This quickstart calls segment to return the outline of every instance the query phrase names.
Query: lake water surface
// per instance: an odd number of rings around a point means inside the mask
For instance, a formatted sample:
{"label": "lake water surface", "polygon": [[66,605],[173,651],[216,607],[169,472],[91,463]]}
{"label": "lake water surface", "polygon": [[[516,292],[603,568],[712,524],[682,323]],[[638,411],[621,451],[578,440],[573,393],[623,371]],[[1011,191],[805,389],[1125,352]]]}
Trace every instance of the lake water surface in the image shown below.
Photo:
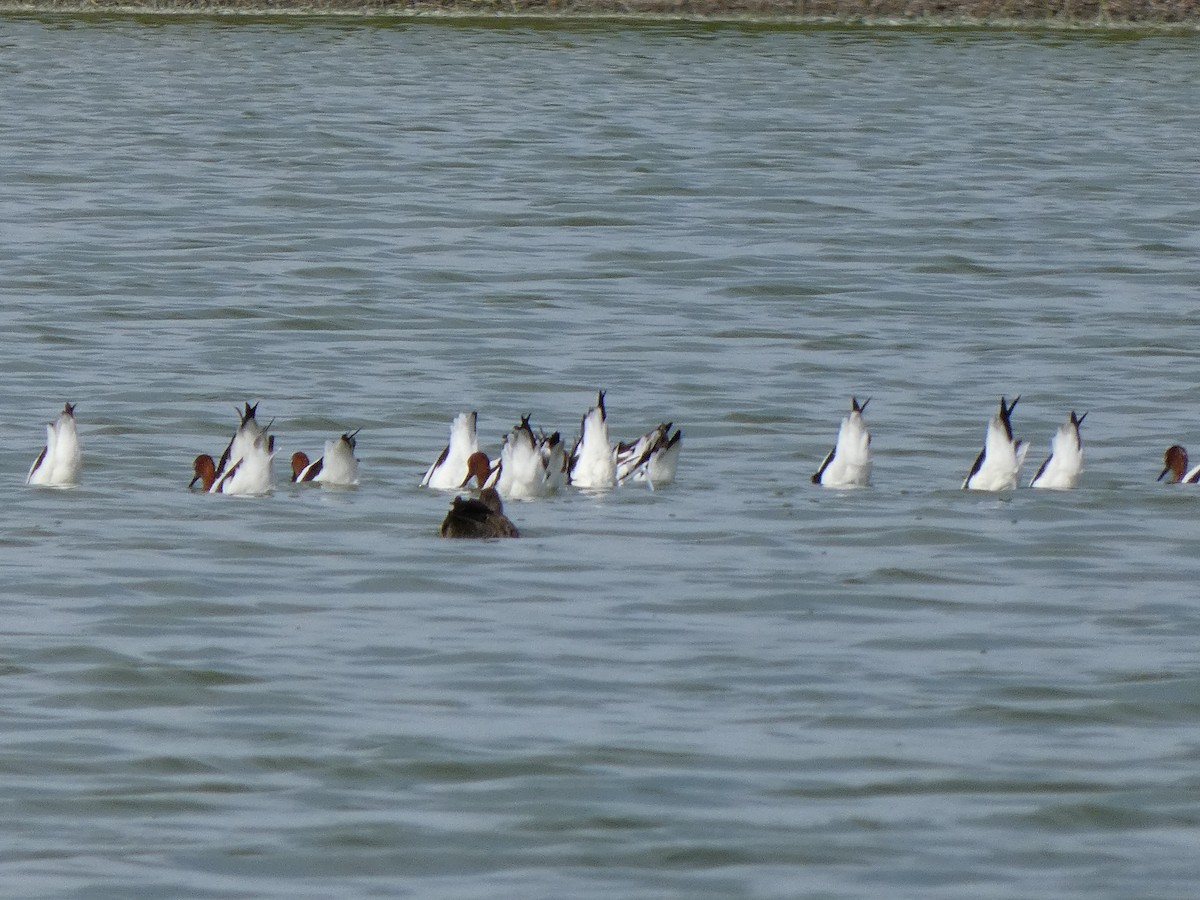
{"label": "lake water surface", "polygon": [[[105,898],[1195,898],[1200,875],[1200,493],[1154,483],[1169,443],[1199,445],[1200,61],[1194,36],[307,20],[0,18],[0,698],[0,873],[6,897]],[[435,536],[450,496],[417,487],[459,410],[477,409],[488,449],[524,414],[571,437],[601,387],[617,437],[672,418],[685,432],[678,482],[508,505],[522,540],[463,544]],[[259,401],[285,456],[357,427],[364,478],[355,491],[294,490],[279,463],[274,495],[253,500],[189,494],[192,457],[222,450],[244,401]],[[1000,396],[1021,396],[1014,427],[1032,442],[1027,478],[1070,410],[1085,411],[1086,470],[1078,491],[977,495],[958,490]],[[853,396],[871,396],[874,486],[838,493],[809,484]],[[85,479],[75,490],[27,489],[22,480],[64,400],[78,404]]]}

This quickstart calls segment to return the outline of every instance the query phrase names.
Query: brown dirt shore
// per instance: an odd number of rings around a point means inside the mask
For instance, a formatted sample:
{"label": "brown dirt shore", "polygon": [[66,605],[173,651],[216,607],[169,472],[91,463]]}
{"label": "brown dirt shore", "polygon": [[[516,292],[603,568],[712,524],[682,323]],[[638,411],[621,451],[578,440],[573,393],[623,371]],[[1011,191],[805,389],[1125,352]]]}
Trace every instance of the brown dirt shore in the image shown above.
{"label": "brown dirt shore", "polygon": [[811,24],[952,25],[1015,27],[1114,28],[1200,30],[1200,0],[0,0],[0,14],[23,12],[244,15],[249,16],[306,14],[372,17],[423,17],[446,16],[473,18],[510,17],[695,21],[727,21]]}

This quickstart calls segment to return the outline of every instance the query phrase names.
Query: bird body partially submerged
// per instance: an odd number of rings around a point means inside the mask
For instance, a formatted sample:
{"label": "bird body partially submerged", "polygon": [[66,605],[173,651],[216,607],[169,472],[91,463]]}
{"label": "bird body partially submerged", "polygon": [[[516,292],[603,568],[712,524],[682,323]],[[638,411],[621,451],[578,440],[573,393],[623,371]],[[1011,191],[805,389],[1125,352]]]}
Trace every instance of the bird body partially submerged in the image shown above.
{"label": "bird body partially submerged", "polygon": [[491,470],[490,462],[485,454],[478,452],[471,455],[468,460],[469,478],[474,477],[481,486],[478,497],[467,498],[455,497],[449,510],[440,527],[440,536],[454,538],[519,538],[519,531],[504,513],[502,501],[498,492],[492,487],[483,487]]}

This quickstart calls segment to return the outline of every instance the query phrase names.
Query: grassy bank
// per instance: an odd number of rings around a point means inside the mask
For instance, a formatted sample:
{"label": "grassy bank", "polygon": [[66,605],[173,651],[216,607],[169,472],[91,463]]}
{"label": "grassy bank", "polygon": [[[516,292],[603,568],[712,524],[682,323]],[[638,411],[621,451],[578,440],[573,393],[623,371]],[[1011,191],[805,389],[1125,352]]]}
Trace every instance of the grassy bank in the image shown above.
{"label": "grassy bank", "polygon": [[367,16],[505,16],[679,19],[703,21],[747,20],[802,23],[963,24],[1080,27],[1157,27],[1200,28],[1200,0],[35,0],[11,2],[0,1],[0,12],[39,11],[68,12],[245,14],[250,15],[301,13]]}

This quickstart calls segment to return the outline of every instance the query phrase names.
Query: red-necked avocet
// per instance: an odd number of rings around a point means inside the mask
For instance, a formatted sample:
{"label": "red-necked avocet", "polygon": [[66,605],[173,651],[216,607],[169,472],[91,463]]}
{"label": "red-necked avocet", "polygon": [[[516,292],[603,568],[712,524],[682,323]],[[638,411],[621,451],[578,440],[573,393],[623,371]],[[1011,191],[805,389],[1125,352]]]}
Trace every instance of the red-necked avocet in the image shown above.
{"label": "red-necked avocet", "polygon": [[547,496],[558,491],[565,481],[565,452],[559,431],[547,436],[542,430],[535,432],[530,424],[530,416],[524,416],[504,439],[500,452],[498,465],[492,469],[485,486],[494,486],[502,497],[509,499],[534,499]]}
{"label": "red-necked avocet", "polygon": [[1019,395],[1011,404],[1006,405],[1005,397],[1001,397],[999,410],[989,421],[984,447],[980,452],[962,485],[963,489],[986,491],[1003,491],[1015,488],[1028,446],[1027,442],[1014,440],[1011,423],[1011,414],[1020,399]]}
{"label": "red-necked avocet", "polygon": [[680,428],[671,433],[672,422],[664,422],[634,441],[622,442],[617,445],[616,455],[615,478],[618,484],[630,482],[644,482],[653,489],[673,482],[682,445],[682,434]]}
{"label": "red-necked avocet", "polygon": [[189,486],[194,487],[199,481],[206,492],[230,494],[257,495],[269,493],[273,488],[274,436],[268,434],[269,425],[264,427],[257,422],[256,415],[258,404],[252,405],[246,402],[244,411],[239,411],[240,421],[239,426],[226,448],[219,463],[214,464],[212,458],[206,454],[197,455],[193,463],[194,477]]}
{"label": "red-necked avocet", "polygon": [[359,463],[355,455],[357,430],[352,433],[343,433],[340,437],[325,442],[324,456],[314,461],[310,461],[306,454],[300,450],[292,454],[291,463],[293,472],[291,481],[299,483],[311,482],[332,486],[348,487],[359,484]]}
{"label": "red-necked avocet", "polygon": [[1157,480],[1164,480],[1169,474],[1168,483],[1186,483],[1191,484],[1200,483],[1200,465],[1188,470],[1188,455],[1186,449],[1179,445],[1172,445],[1164,454],[1165,467]]}
{"label": "red-necked avocet", "polygon": [[74,413],[75,405],[67,403],[55,421],[47,424],[47,438],[45,446],[29,470],[26,483],[30,485],[63,487],[77,484],[80,477],[82,458]]}
{"label": "red-necked avocet", "polygon": [[195,475],[190,486],[200,482],[206,492],[213,493],[251,495],[265,495],[273,489],[272,462],[275,455],[273,450],[274,438],[264,434],[255,438],[249,449],[235,463],[219,474],[211,456],[204,454],[197,456],[193,466]]}
{"label": "red-necked avocet", "polygon": [[586,489],[608,488],[615,484],[616,450],[609,438],[604,400],[605,392],[600,390],[596,405],[589,409],[582,419],[580,435],[569,457],[568,480],[574,486]]}
{"label": "red-necked avocet", "polygon": [[864,486],[868,485],[871,466],[870,449],[870,436],[862,415],[871,399],[860,403],[852,396],[852,409],[848,416],[842,420],[834,448],[830,451],[812,478],[813,483],[829,487],[842,488]]}
{"label": "red-necked avocet", "polygon": [[1083,454],[1079,428],[1088,413],[1079,416],[1072,410],[1067,421],[1059,426],[1052,440],[1051,454],[1041,465],[1032,479],[1029,486],[1035,488],[1067,490],[1075,488],[1083,468]]}
{"label": "red-necked avocet", "polygon": [[421,482],[421,486],[453,490],[462,488],[471,478],[467,464],[469,457],[480,450],[476,428],[478,412],[464,412],[455,417],[451,425],[449,442],[436,461],[430,466]]}

